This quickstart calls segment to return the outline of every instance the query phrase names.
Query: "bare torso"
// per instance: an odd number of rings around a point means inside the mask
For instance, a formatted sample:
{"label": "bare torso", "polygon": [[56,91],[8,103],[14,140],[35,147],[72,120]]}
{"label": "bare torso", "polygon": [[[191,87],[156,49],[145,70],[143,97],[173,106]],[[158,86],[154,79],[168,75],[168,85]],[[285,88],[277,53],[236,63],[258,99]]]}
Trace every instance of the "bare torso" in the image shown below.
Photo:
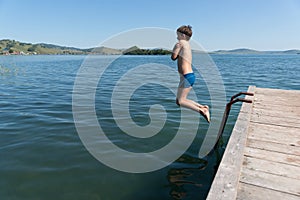
{"label": "bare torso", "polygon": [[178,67],[178,71],[179,73],[185,75],[183,74],[191,73],[193,72],[192,67],[192,55],[191,48],[189,42],[184,40],[180,40],[176,45],[177,48],[181,48],[179,50],[179,54],[177,62]]}

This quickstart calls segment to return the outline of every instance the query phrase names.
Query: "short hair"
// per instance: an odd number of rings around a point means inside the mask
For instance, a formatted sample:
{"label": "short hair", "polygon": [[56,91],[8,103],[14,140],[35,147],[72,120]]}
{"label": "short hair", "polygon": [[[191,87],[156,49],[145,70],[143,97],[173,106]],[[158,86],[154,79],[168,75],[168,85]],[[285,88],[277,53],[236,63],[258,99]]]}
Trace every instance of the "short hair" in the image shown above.
{"label": "short hair", "polygon": [[184,25],[182,26],[177,29],[177,32],[179,32],[186,35],[190,37],[192,36],[192,26],[188,25]]}

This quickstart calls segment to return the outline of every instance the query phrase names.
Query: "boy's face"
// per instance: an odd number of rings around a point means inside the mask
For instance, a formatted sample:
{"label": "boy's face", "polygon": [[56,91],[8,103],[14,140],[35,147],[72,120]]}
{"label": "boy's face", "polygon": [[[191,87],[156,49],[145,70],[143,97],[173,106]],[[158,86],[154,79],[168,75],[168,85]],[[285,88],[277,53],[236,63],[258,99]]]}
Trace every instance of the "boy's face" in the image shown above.
{"label": "boy's face", "polygon": [[185,35],[183,33],[177,32],[177,39],[180,40],[186,39]]}

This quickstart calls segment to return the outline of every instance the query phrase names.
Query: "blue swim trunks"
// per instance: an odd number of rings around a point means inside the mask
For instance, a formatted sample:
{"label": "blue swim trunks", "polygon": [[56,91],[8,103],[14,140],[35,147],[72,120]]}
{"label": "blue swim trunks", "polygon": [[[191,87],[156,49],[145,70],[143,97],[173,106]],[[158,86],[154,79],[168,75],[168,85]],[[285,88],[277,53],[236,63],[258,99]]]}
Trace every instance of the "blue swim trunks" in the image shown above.
{"label": "blue swim trunks", "polygon": [[179,86],[177,87],[183,88],[187,88],[192,87],[195,81],[195,77],[194,73],[189,73],[182,76],[181,74],[180,79]]}

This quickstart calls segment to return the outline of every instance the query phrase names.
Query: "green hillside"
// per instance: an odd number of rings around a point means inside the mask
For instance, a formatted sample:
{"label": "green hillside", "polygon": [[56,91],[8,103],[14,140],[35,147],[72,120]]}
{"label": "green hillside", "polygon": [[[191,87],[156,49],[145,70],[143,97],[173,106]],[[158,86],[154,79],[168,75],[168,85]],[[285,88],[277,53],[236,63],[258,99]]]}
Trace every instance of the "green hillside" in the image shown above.
{"label": "green hillside", "polygon": [[[41,43],[35,44],[21,42],[7,39],[2,39],[4,40],[0,40],[0,55],[9,55],[13,54],[20,55],[43,54],[68,54],[75,55],[86,54],[109,55],[164,55],[173,53],[169,50],[159,48],[153,49],[142,49],[136,46],[131,47],[127,49],[117,49],[105,47],[98,47],[86,49],[82,49],[78,48],[61,46],[50,44]],[[207,53],[214,54],[264,54],[262,53],[269,54],[300,54],[300,50],[296,49],[283,51],[259,51],[251,49],[239,48],[241,49],[225,50],[220,50]],[[202,53],[204,52],[198,51],[192,51],[195,53]]]}
{"label": "green hillside", "polygon": [[19,55],[42,54],[75,54],[73,55],[80,54],[89,54],[112,55],[123,55],[121,54],[130,55],[161,55],[170,54],[171,52],[167,50],[161,49],[142,49],[135,46],[124,50],[105,47],[98,47],[86,49],[82,49],[71,47],[67,47],[50,44],[41,43],[37,44],[25,43],[13,40],[3,39],[5,40],[0,40],[0,54],[6,54],[4,55],[15,54]]}
{"label": "green hillside", "polygon": [[79,49],[67,47],[63,47],[55,45],[43,44],[44,43],[37,44],[25,43],[13,40],[3,39],[5,40],[0,40],[0,54],[10,53],[19,54],[81,54],[86,53],[86,51]]}

